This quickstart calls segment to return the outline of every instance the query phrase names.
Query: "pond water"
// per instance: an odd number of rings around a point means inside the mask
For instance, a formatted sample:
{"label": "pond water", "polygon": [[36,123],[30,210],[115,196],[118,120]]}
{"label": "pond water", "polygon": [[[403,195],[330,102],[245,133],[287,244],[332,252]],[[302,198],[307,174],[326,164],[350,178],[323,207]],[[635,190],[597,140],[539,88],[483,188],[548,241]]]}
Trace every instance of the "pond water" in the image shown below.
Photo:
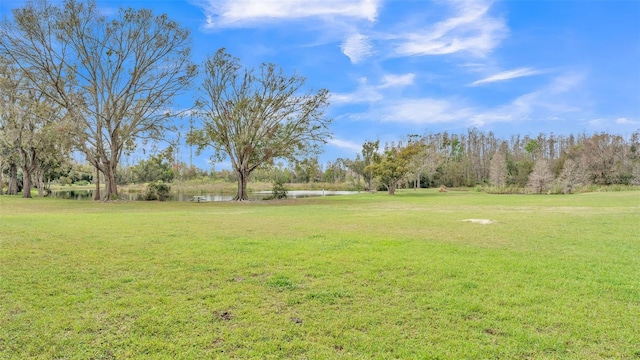
{"label": "pond water", "polygon": [[[236,194],[216,194],[197,192],[171,192],[167,201],[191,201],[208,202],[231,201]],[[289,199],[325,196],[346,195],[359,193],[356,191],[339,191],[317,190],[297,190],[286,192]],[[92,200],[93,196],[93,190],[54,190],[49,196],[57,198],[77,200]],[[120,193],[120,199],[127,201],[144,201],[143,193],[133,192]],[[270,197],[272,193],[271,191],[258,191],[249,193],[249,200],[257,201],[266,199]]]}

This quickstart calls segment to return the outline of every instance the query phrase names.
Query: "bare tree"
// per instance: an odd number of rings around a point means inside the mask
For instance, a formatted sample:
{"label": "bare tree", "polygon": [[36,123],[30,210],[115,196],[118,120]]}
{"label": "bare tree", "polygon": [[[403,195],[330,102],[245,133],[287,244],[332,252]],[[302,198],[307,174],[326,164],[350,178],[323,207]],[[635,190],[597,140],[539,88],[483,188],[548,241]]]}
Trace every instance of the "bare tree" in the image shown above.
{"label": "bare tree", "polygon": [[324,116],[324,110],[328,105],[328,90],[302,92],[306,79],[297,75],[286,76],[282,69],[274,64],[262,64],[258,70],[243,68],[238,59],[220,49],[212,56],[208,57],[204,65],[204,77],[201,89],[202,96],[196,105],[197,113],[202,123],[202,128],[191,132],[188,140],[190,144],[198,145],[199,152],[208,147],[213,147],[216,158],[221,159],[227,155],[238,178],[238,192],[233,200],[242,201],[248,199],[247,184],[249,176],[255,169],[278,158],[293,160],[319,152],[321,144],[330,136],[328,129],[331,120]]}
{"label": "bare tree", "polygon": [[507,167],[505,154],[498,150],[493,156],[490,161],[489,176],[489,180],[491,185],[495,186],[502,187],[506,185],[507,172]]}
{"label": "bare tree", "polygon": [[588,181],[584,166],[579,162],[577,162],[571,159],[564,160],[564,162],[562,170],[557,179],[558,183],[561,187],[563,193],[573,193],[577,187],[585,185]]}
{"label": "bare tree", "polygon": [[581,153],[592,181],[597,184],[607,185],[616,183],[621,173],[621,167],[625,152],[625,148],[624,139],[620,136],[601,133],[591,136],[583,141]]}
{"label": "bare tree", "polygon": [[420,180],[423,175],[432,176],[441,162],[441,156],[437,151],[435,144],[429,143],[427,137],[423,137],[416,141],[418,135],[409,135],[410,142],[416,147],[417,151],[411,158],[408,166],[410,170],[410,175],[412,175],[414,184],[414,189],[420,188]]}
{"label": "bare tree", "polygon": [[[116,16],[108,19],[101,14],[93,1],[85,3],[74,0],[65,0],[61,8],[44,1],[31,2],[13,12],[13,21],[5,21],[0,28],[0,52],[22,67],[34,87],[67,110],[69,116],[81,124],[83,131],[72,134],[89,162],[106,177],[106,199],[117,197],[116,168],[123,153],[135,147],[136,139],[159,138],[167,126],[167,120],[174,115],[170,109],[171,99],[185,89],[196,72],[189,60],[189,32],[164,15],[154,16],[150,10],[120,9]],[[100,186],[96,184],[96,197],[100,196]]]}
{"label": "bare tree", "polygon": [[529,175],[528,181],[526,187],[527,190],[537,194],[540,194],[547,190],[554,180],[553,175],[550,169],[549,163],[547,159],[541,159],[543,158],[537,160],[534,166],[533,170]]}

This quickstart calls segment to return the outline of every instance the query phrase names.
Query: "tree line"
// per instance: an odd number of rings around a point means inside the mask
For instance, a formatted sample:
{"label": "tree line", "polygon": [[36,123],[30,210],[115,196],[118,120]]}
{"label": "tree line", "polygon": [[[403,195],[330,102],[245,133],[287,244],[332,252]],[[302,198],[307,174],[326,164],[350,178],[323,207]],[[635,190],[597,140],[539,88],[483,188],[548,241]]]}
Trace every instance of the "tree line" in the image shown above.
{"label": "tree line", "polygon": [[[527,135],[513,135],[507,139],[498,138],[493,132],[484,132],[474,128],[463,134],[440,133],[408,136],[404,143],[386,144],[380,158],[369,160],[374,164],[363,167],[377,176],[389,191],[402,182],[424,187],[445,185],[451,187],[468,187],[480,185],[493,187],[493,191],[508,192],[512,189],[524,189],[537,193],[547,192],[570,193],[577,187],[593,184],[598,185],[640,185],[640,129],[627,138],[607,133],[558,135],[550,134],[540,134],[534,137]],[[356,157],[356,169],[362,169],[362,162],[368,162],[364,146],[363,157]],[[401,159],[395,162],[396,168],[386,163],[393,159]],[[366,173],[360,170],[363,177]]]}
{"label": "tree line", "polygon": [[591,185],[640,185],[640,129],[626,137],[607,133],[558,135],[541,133],[536,136],[514,134],[508,138],[500,138],[490,131],[486,132],[473,128],[464,133],[456,134],[446,132],[408,135],[401,141],[382,144],[378,140],[365,142],[360,153],[353,158],[329,161],[324,167],[313,157],[288,167],[278,166],[258,171],[257,176],[259,180],[282,179],[292,182],[322,181],[330,183],[350,183],[355,188],[367,190],[386,190],[393,194],[397,187],[411,188],[445,187],[468,187],[483,186],[487,192],[541,192],[570,193],[580,187]]}

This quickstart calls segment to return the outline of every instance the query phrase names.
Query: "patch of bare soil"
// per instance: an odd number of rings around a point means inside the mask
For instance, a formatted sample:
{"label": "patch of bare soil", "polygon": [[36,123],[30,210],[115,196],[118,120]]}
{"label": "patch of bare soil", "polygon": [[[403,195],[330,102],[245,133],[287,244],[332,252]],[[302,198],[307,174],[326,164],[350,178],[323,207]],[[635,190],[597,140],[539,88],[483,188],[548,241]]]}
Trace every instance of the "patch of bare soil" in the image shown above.
{"label": "patch of bare soil", "polygon": [[495,223],[495,221],[487,219],[464,219],[466,220],[462,220],[462,221],[475,223],[485,225],[491,224]]}

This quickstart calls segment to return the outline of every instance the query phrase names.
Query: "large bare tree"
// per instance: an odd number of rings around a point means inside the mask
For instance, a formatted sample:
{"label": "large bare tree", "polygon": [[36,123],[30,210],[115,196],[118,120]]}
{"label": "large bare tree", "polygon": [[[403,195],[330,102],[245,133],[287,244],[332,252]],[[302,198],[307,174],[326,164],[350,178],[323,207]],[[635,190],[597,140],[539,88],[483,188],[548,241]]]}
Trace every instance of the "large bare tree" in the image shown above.
{"label": "large bare tree", "polygon": [[[120,9],[116,15],[108,18],[102,15],[93,1],[85,2],[66,0],[60,7],[42,0],[27,3],[23,8],[13,10],[13,21],[5,21],[0,27],[0,52],[22,67],[34,87],[65,108],[70,116],[82,125],[82,131],[72,134],[89,162],[106,177],[106,199],[117,198],[116,168],[123,153],[133,148],[138,140],[148,138],[159,138],[167,127],[168,121],[175,114],[170,110],[172,98],[186,89],[195,72],[195,66],[190,63],[189,32],[164,15],[155,16],[150,10]],[[97,183],[95,198],[100,198],[100,187]]]}
{"label": "large bare tree", "polygon": [[247,184],[250,174],[257,168],[278,158],[294,160],[319,151],[319,144],[323,143],[330,135],[328,127],[331,121],[323,113],[328,104],[328,90],[304,91],[305,78],[298,75],[285,75],[282,69],[274,64],[262,64],[258,70],[243,68],[238,59],[227,53],[224,49],[220,49],[206,60],[204,67],[204,77],[201,89],[202,97],[197,101],[196,108],[197,117],[201,119],[202,127],[190,133],[189,142],[198,146],[199,152],[208,147],[214,148],[216,158],[220,159],[228,157],[238,178],[238,190],[234,200],[241,201],[248,199]]}

